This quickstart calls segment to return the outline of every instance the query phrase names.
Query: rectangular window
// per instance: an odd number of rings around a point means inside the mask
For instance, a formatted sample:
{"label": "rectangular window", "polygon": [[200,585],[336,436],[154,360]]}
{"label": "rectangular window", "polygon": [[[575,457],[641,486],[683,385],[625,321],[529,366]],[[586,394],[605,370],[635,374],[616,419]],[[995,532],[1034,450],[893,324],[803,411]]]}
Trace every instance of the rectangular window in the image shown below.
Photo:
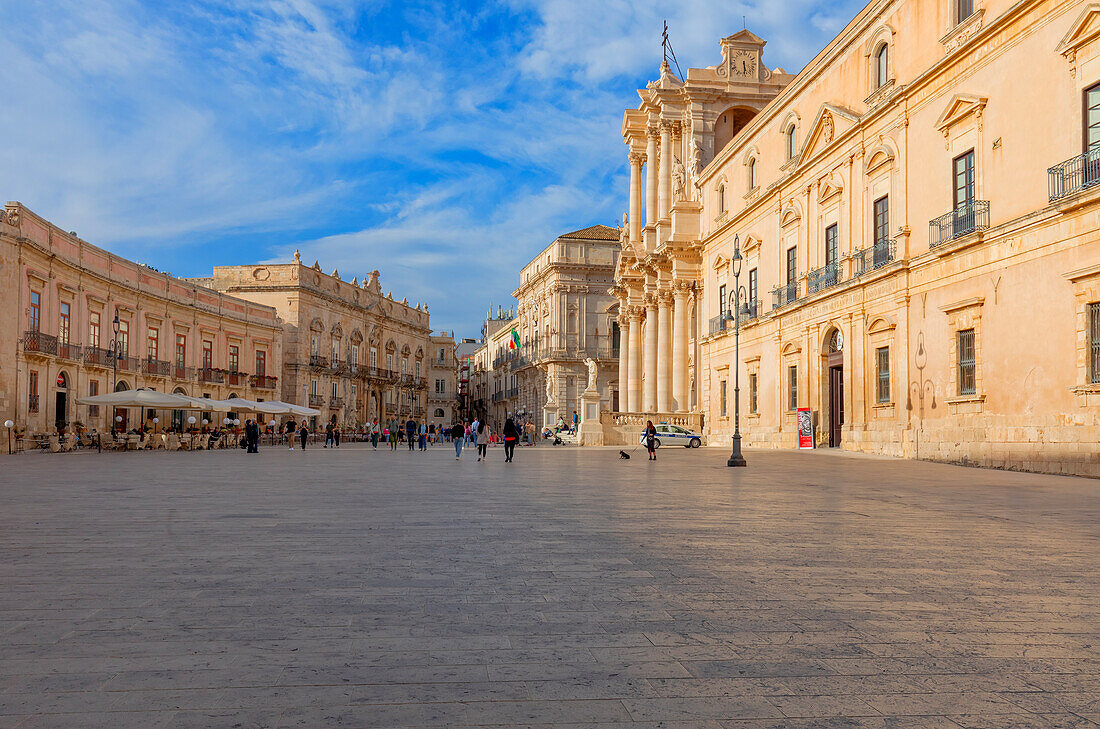
{"label": "rectangular window", "polygon": [[359,345],[352,344],[350,350],[350,364],[354,365],[358,365],[359,361]]}
{"label": "rectangular window", "polygon": [[129,357],[129,322],[121,320],[119,322],[118,343],[121,357]]}
{"label": "rectangular window", "polygon": [[834,224],[827,227],[825,231],[825,262],[826,266],[832,266],[836,264],[838,260],[838,225]]}
{"label": "rectangular window", "polygon": [[719,315],[724,317],[727,313],[727,286],[724,284],[719,286]]}
{"label": "rectangular window", "polygon": [[177,334],[175,340],[175,366],[178,368],[184,368],[186,365],[186,336],[183,334]]}
{"label": "rectangular window", "polygon": [[29,392],[28,411],[36,414],[39,410],[38,371],[29,371]]}
{"label": "rectangular window", "polygon": [[310,387],[310,394],[315,397],[318,393],[318,380],[312,380]]}
{"label": "rectangular window", "polygon": [[788,367],[788,410],[793,411],[798,409],[798,388],[797,365],[792,365]]}
{"label": "rectangular window", "polygon": [[334,400],[338,395],[338,384],[335,380],[331,384],[331,396]]}
{"label": "rectangular window", "polygon": [[30,312],[29,329],[36,332],[40,331],[41,319],[41,308],[40,293],[33,290],[30,294]]}
{"label": "rectangular window", "polygon": [[90,312],[89,317],[89,346],[95,348],[99,348],[100,344],[101,312]]}
{"label": "rectangular window", "polygon": [[255,354],[255,375],[262,377],[266,375],[266,352],[262,350],[257,350]]}
{"label": "rectangular window", "polygon": [[310,342],[310,356],[319,356],[319,338],[316,336],[312,336]]}
{"label": "rectangular window", "polygon": [[202,367],[205,369],[211,369],[213,366],[213,345],[212,340],[202,340]]}
{"label": "rectangular window", "polygon": [[438,394],[443,394],[445,391],[445,380],[441,379],[437,379],[435,382],[435,392]]}
{"label": "rectangular window", "polygon": [[720,414],[723,418],[727,416],[727,380],[720,380]]}
{"label": "rectangular window", "polygon": [[330,360],[333,365],[337,364],[339,361],[339,341],[333,341],[331,345],[330,351],[331,355]]}
{"label": "rectangular window", "polygon": [[239,372],[239,345],[230,344],[228,348],[228,362],[229,366],[228,368],[230,372],[235,373]]}
{"label": "rectangular window", "polygon": [[877,393],[877,403],[886,403],[890,402],[890,370],[889,347],[876,348]]}
{"label": "rectangular window", "polygon": [[387,354],[386,359],[386,369],[392,372],[394,369],[394,354]]}
{"label": "rectangular window", "polygon": [[758,412],[758,373],[750,373],[749,378],[749,399],[750,413],[754,414]]}
{"label": "rectangular window", "polygon": [[60,344],[68,344],[70,339],[70,304],[66,302],[61,302],[59,310],[59,324],[58,339]]}
{"label": "rectangular window", "polygon": [[159,329],[154,327],[149,327],[147,334],[147,357],[151,360],[155,360],[159,359]]}
{"label": "rectangular window", "polygon": [[[98,380],[91,380],[89,383],[89,396],[97,396],[99,393],[99,384]],[[89,417],[99,417],[99,405],[88,405],[88,413]]]}
{"label": "rectangular window", "polygon": [[873,238],[875,244],[879,244],[889,239],[889,200],[888,196],[884,196],[873,202]]}
{"label": "rectangular window", "polygon": [[750,306],[754,306],[758,298],[758,271],[755,267],[749,270],[748,284],[748,297]]}
{"label": "rectangular window", "polygon": [[968,208],[975,198],[975,181],[974,168],[975,160],[974,151],[971,150],[953,159],[953,173],[954,177],[953,192],[953,202],[955,211]]}
{"label": "rectangular window", "polygon": [[975,329],[968,329],[957,332],[958,382],[958,395],[976,395]]}
{"label": "rectangular window", "polygon": [[797,280],[797,246],[792,246],[787,250],[786,263],[786,284],[794,284]]}
{"label": "rectangular window", "polygon": [[403,356],[402,361],[402,368],[401,372],[404,376],[408,374],[408,358]]}
{"label": "rectangular window", "polygon": [[370,353],[370,365],[373,369],[377,367],[377,348],[371,348]]}
{"label": "rectangular window", "polygon": [[973,0],[955,0],[956,20],[956,24],[963,22],[973,14]]}
{"label": "rectangular window", "polygon": [[1090,364],[1089,369],[1090,377],[1089,382],[1095,384],[1100,382],[1100,303],[1090,303],[1088,307],[1089,331],[1089,357]]}

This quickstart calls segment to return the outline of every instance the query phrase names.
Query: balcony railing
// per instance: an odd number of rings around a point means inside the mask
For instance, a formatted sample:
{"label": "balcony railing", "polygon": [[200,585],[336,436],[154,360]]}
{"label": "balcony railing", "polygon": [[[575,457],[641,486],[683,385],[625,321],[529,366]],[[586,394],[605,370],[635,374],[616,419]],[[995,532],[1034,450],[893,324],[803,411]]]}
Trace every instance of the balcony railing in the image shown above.
{"label": "balcony railing", "polygon": [[754,299],[746,302],[739,313],[740,319],[740,323],[742,326],[748,322],[756,319],[760,313],[760,303],[758,299]]}
{"label": "balcony railing", "polygon": [[334,409],[339,409],[344,407],[344,397],[335,396],[330,398],[330,407]]}
{"label": "balcony railing", "polygon": [[1094,147],[1084,153],[1052,167],[1048,169],[1049,202],[1054,202],[1080,191],[1100,184],[1100,147]]}
{"label": "balcony railing", "polygon": [[732,321],[732,317],[726,313],[724,313],[709,319],[709,334],[714,335],[723,331],[726,327],[727,322]]}
{"label": "balcony railing", "polygon": [[77,360],[81,359],[83,348],[78,344],[74,344],[67,342],[63,342],[59,340],[57,347],[57,353],[60,358],[72,360]]}
{"label": "balcony railing", "polygon": [[248,374],[243,372],[229,372],[226,376],[227,385],[238,387],[245,386],[249,379]]}
{"label": "balcony railing", "polygon": [[929,235],[931,247],[938,246],[977,231],[987,230],[989,226],[989,201],[976,200],[961,205],[952,211],[931,221]]}
{"label": "balcony railing", "polygon": [[177,380],[191,380],[194,376],[194,368],[189,367],[178,364],[172,367],[172,377]]}
{"label": "balcony railing", "polygon": [[141,361],[141,370],[143,374],[151,376],[167,378],[172,370],[170,362],[147,358]]}
{"label": "balcony railing", "polygon": [[772,290],[773,296],[773,310],[785,306],[798,300],[798,281],[793,282],[777,287]]}
{"label": "balcony railing", "polygon": [[86,365],[90,365],[107,367],[111,367],[111,351],[97,347],[89,346],[84,347],[84,354],[83,358]]}
{"label": "balcony railing", "polygon": [[39,413],[39,395],[35,394],[29,394],[28,397],[28,411],[31,413]]}
{"label": "balcony railing", "polygon": [[837,285],[840,281],[839,263],[835,261],[820,268],[810,271],[807,276],[807,294],[813,294]]}
{"label": "balcony railing", "polygon": [[317,368],[327,368],[329,364],[327,357],[315,354],[311,354],[309,358],[309,366]]}
{"label": "balcony railing", "polygon": [[315,394],[310,394],[308,399],[309,401],[309,406],[314,408],[318,408],[324,406],[324,400],[323,396]]}
{"label": "balcony railing", "polygon": [[874,243],[869,247],[856,251],[853,255],[853,272],[855,276],[862,276],[886,265],[894,261],[896,249],[895,241],[891,239],[882,239]]}
{"label": "balcony railing", "polygon": [[250,379],[250,383],[253,388],[260,389],[275,389],[278,377],[262,375],[253,375]]}
{"label": "balcony railing", "polygon": [[58,341],[56,337],[48,335],[36,330],[28,330],[24,332],[23,339],[24,351],[28,353],[38,353],[48,355],[57,355],[58,351]]}
{"label": "balcony railing", "polygon": [[199,368],[198,373],[199,381],[205,383],[224,383],[225,379],[225,372],[211,368]]}

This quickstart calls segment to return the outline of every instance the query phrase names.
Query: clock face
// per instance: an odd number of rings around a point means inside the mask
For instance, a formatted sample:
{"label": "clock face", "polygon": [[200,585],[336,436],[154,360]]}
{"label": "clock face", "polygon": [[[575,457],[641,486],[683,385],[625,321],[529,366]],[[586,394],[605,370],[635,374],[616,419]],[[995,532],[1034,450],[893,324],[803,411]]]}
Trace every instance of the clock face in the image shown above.
{"label": "clock face", "polygon": [[741,50],[733,54],[730,62],[732,75],[746,78],[755,77],[757,63],[755,54],[749,51]]}

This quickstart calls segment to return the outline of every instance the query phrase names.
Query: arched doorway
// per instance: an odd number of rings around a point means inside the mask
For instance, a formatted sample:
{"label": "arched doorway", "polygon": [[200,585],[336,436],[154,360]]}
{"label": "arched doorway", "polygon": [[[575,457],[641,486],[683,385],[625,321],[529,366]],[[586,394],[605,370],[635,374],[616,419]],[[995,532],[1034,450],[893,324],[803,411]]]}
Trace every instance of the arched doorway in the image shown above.
{"label": "arched doorway", "polygon": [[839,329],[834,328],[826,335],[823,354],[827,396],[826,411],[829,447],[837,447],[841,446],[841,436],[844,419],[844,404],[843,351],[844,343],[843,336]]}
{"label": "arched doorway", "polygon": [[55,424],[56,430],[60,433],[64,431],[68,424],[68,414],[67,414],[69,378],[66,372],[62,371],[57,374],[56,382],[57,390],[55,396]]}
{"label": "arched doorway", "polygon": [[[128,409],[115,407],[113,411],[111,424],[113,429],[120,432],[125,432],[128,428]],[[124,392],[130,389],[128,385],[125,381],[118,381],[114,389],[115,392]]]}
{"label": "arched doorway", "polygon": [[[173,410],[171,417],[171,427],[178,432],[182,432],[184,428],[185,416],[185,411],[181,410]],[[176,387],[173,392],[173,394],[182,395],[186,395],[184,388]]]}

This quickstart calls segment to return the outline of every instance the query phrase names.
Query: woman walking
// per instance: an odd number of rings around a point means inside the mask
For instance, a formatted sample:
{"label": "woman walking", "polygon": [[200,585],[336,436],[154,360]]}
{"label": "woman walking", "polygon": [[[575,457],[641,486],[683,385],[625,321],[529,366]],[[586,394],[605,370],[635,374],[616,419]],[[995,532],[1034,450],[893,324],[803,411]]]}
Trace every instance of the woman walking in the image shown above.
{"label": "woman walking", "polygon": [[506,457],[505,462],[511,462],[513,458],[514,452],[519,435],[518,430],[513,419],[508,417],[502,431],[504,438],[504,449]]}
{"label": "woman walking", "polygon": [[490,429],[485,423],[480,422],[476,434],[476,443],[478,455],[478,461],[487,460],[487,449],[490,437]]}
{"label": "woman walking", "polygon": [[649,460],[656,460],[656,430],[651,420],[647,420],[647,424],[644,432],[646,448],[649,454]]}
{"label": "woman walking", "polygon": [[456,456],[456,460],[460,459],[461,452],[464,440],[465,429],[461,422],[457,421],[451,430],[451,437],[455,446]]}
{"label": "woman walking", "polygon": [[307,423],[304,419],[298,429],[300,440],[302,451],[306,450],[307,440],[309,433]]}

